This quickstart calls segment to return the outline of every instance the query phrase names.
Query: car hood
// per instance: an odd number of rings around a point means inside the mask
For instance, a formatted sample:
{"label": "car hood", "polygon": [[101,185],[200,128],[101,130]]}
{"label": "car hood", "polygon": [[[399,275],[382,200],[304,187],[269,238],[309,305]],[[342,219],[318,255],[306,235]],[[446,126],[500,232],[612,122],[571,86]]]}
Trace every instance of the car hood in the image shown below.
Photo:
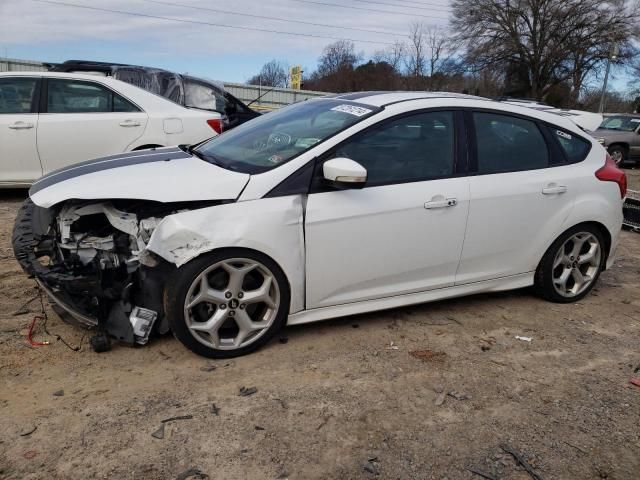
{"label": "car hood", "polygon": [[172,147],[138,151],[106,157],[73,165],[46,175],[34,183],[29,192],[30,197],[35,204],[47,208],[63,201],[71,199],[129,199],[148,200],[168,203],[172,202],[206,200],[232,200],[238,197],[248,182],[250,175],[231,171],[212,164],[192,155],[178,147]]}

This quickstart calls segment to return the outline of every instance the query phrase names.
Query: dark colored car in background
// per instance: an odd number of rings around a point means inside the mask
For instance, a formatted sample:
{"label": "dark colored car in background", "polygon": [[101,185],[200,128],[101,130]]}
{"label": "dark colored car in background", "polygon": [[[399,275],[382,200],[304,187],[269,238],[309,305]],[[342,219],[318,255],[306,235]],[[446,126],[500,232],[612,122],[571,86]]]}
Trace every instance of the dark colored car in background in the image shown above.
{"label": "dark colored car in background", "polygon": [[225,130],[230,129],[260,115],[260,114],[226,91],[223,84],[192,76],[177,73],[157,68],[132,65],[81,60],[70,60],[57,64],[46,64],[50,71],[63,72],[94,73],[100,75],[110,76],[162,96],[188,108],[219,112],[223,117]]}

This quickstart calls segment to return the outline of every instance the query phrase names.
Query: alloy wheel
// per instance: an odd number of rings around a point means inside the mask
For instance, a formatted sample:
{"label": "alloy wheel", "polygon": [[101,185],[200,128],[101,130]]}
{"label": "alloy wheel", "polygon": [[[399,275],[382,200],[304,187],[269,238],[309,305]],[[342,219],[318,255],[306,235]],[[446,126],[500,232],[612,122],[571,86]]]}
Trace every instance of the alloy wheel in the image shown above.
{"label": "alloy wheel", "polygon": [[592,284],[596,277],[600,268],[602,251],[600,243],[596,236],[587,232],[578,232],[565,241],[556,254],[553,265],[553,284],[556,291],[561,295],[568,298],[578,296]]}
{"label": "alloy wheel", "polygon": [[243,348],[259,339],[275,321],[280,304],[280,291],[273,273],[264,265],[256,260],[244,258],[234,258],[218,262],[205,269],[192,282],[185,297],[184,308],[184,317],[190,333],[201,343],[211,348],[222,350],[231,350]]}

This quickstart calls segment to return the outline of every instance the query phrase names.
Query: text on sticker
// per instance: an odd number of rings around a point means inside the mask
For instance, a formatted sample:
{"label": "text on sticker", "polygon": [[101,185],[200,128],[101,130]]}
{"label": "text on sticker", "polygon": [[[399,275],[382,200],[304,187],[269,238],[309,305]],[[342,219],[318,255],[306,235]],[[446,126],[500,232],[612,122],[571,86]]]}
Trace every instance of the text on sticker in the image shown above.
{"label": "text on sticker", "polygon": [[359,117],[363,116],[371,112],[373,110],[367,108],[346,104],[342,104],[344,105],[339,105],[330,109],[333,111],[337,111],[347,113]]}

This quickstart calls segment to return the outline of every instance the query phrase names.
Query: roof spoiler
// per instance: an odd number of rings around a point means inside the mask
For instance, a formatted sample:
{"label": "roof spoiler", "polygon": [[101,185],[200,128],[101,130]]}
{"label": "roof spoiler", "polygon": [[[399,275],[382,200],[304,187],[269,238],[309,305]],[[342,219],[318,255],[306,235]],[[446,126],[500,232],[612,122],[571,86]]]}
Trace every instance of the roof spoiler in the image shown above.
{"label": "roof spoiler", "polygon": [[541,103],[533,101],[525,101],[513,99],[503,100],[503,103],[534,109],[566,117],[574,123],[580,128],[586,131],[595,131],[600,125],[604,118],[602,114],[578,110],[562,109],[554,107]]}

